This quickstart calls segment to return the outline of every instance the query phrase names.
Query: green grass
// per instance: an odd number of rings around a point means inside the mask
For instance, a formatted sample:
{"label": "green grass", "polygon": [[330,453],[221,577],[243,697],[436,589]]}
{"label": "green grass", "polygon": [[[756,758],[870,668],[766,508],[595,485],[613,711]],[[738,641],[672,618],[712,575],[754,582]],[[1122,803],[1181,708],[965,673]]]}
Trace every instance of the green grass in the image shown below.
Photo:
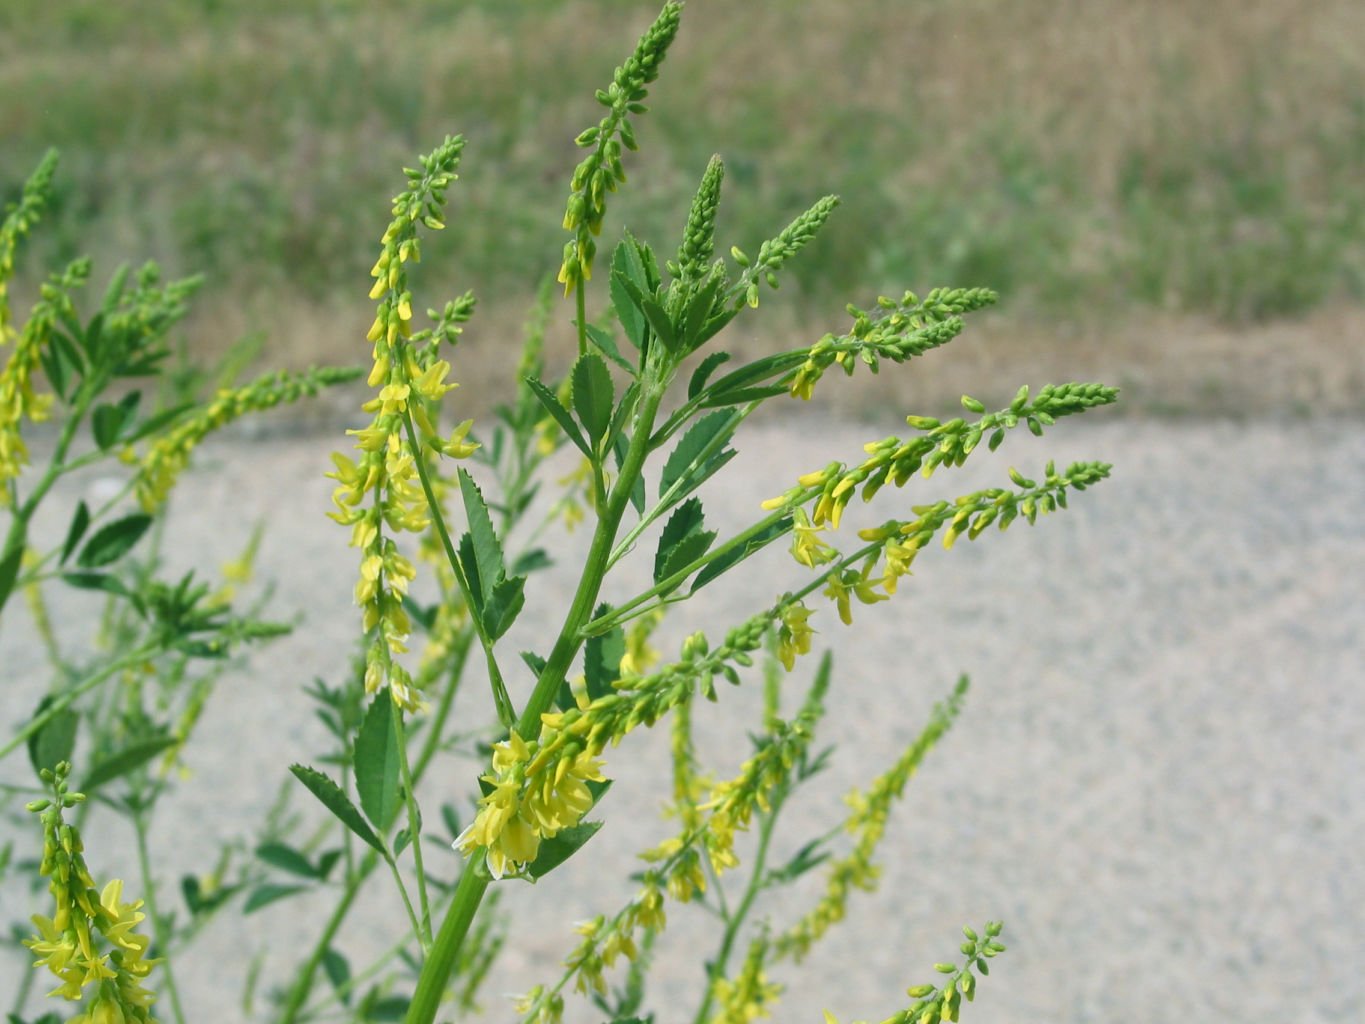
{"label": "green grass", "polygon": [[[908,286],[987,284],[1005,293],[1004,315],[1038,324],[1184,312],[1235,324],[1289,317],[1365,297],[1365,203],[1357,176],[1365,161],[1365,17],[1357,0],[1324,0],[1308,9],[1287,0],[1101,2],[880,0],[746,3],[742,27],[730,5],[694,0],[641,127],[642,153],[627,160],[630,183],[611,209],[609,236],[626,224],[666,249],[675,244],[688,199],[711,151],[728,160],[720,237],[751,250],[824,191],[839,191],[845,203],[809,256],[793,267],[785,300],[794,319]],[[592,99],[655,9],[625,0],[344,3],[315,0],[162,0],[130,6],[90,0],[7,0],[0,12],[0,197],[9,198],[48,145],[63,150],[55,234],[40,255],[49,262],[90,249],[103,266],[130,255],[154,256],[174,271],[210,275],[196,332],[221,349],[213,333],[261,323],[300,361],[327,356],[334,325],[364,319],[366,276],[402,167],[450,131],[470,138],[448,233],[422,270],[439,294],[474,288],[493,311],[516,309],[558,262],[561,212],[575,153],[569,139],[599,115]]]}

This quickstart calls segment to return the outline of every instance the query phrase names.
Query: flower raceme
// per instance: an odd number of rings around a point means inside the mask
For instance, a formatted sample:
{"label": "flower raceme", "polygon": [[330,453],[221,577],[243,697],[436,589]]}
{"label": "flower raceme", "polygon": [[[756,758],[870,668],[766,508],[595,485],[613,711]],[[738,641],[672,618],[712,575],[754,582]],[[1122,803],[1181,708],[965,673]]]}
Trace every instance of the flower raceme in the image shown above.
{"label": "flower raceme", "polygon": [[421,706],[412,677],[394,658],[405,651],[412,625],[402,603],[416,571],[386,531],[422,534],[433,524],[422,474],[430,452],[460,460],[469,457],[478,446],[467,439],[473,421],[465,420],[446,438],[437,429],[439,400],[457,384],[447,381],[452,367],[438,352],[442,339],[453,343],[474,305],[470,297],[448,304],[443,315],[430,310],[437,329],[412,332],[413,302],[404,265],[421,260],[417,224],[435,230],[442,228],[441,211],[445,188],[453,181],[464,141],[454,136],[421,160],[422,170],[408,170],[409,187],[393,200],[393,219],[383,235],[380,255],[371,273],[376,280],[369,297],[378,300],[375,319],[366,337],[372,342],[372,366],[366,382],[378,393],[361,407],[373,416],[369,426],[347,432],[356,439],[357,459],[334,453],[334,520],[352,528],[351,545],[361,550],[360,575],[354,591],[366,632],[377,631],[366,656],[365,687],[371,694],[387,684],[401,708],[412,712]]}
{"label": "flower raceme", "polygon": [[62,811],[84,800],[83,794],[68,792],[65,781],[71,766],[63,761],[54,771],[43,770],[43,778],[52,788],[54,798],[32,802],[28,808],[40,814],[45,838],[40,872],[49,878],[49,890],[56,904],[52,918],[36,914],[32,919],[39,935],[24,942],[35,954],[35,966],[45,967],[62,982],[51,994],[79,1002],[92,985],[96,993],[84,1013],[72,1018],[71,1024],[156,1024],[149,1010],[155,997],[141,985],[157,961],[145,957],[151,940],[133,930],[144,920],[141,901],[127,903],[122,900],[122,881],[115,879],[98,890],[84,860],[82,840],[76,827],[64,822]]}

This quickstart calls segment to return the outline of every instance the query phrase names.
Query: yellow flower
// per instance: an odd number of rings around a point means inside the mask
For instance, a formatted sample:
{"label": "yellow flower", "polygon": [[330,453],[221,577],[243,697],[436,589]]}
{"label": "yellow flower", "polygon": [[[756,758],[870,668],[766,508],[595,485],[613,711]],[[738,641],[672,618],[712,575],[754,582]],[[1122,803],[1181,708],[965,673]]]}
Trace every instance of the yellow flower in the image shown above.
{"label": "yellow flower", "polygon": [[519,870],[537,857],[540,842],[579,822],[594,801],[587,782],[604,780],[600,772],[601,762],[585,751],[550,762],[539,772],[528,773],[533,751],[519,735],[513,731],[506,742],[495,745],[491,772],[483,777],[496,788],[480,800],[480,809],[473,821],[452,844],[464,854],[483,847],[490,872],[496,879]]}
{"label": "yellow flower", "polygon": [[888,599],[887,595],[873,589],[874,583],[865,575],[852,570],[846,570],[841,573],[831,576],[824,593],[836,603],[840,617],[845,625],[852,625],[850,596],[856,596],[861,603],[870,605]]}
{"label": "yellow flower", "polygon": [[839,553],[817,535],[824,532],[824,526],[813,526],[804,510],[798,509],[794,515],[793,538],[790,550],[792,555],[797,562],[810,568],[835,560]]}
{"label": "yellow flower", "polygon": [[784,608],[781,614],[782,624],[778,633],[779,646],[778,657],[789,672],[794,666],[796,655],[809,653],[811,646],[811,638],[815,632],[806,622],[813,611],[799,603]]}

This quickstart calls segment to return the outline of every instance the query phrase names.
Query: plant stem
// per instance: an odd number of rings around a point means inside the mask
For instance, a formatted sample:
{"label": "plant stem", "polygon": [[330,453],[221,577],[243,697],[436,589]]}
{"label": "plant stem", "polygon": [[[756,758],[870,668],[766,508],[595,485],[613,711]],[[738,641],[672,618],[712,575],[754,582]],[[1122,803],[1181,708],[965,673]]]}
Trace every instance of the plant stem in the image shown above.
{"label": "plant stem", "polygon": [[177,1024],[185,1024],[186,1019],[173,973],[169,934],[166,930],[166,922],[157,908],[156,887],[152,876],[147,843],[147,821],[144,808],[140,806],[131,813],[136,837],[138,856],[143,885],[143,897],[151,923],[156,943],[161,950],[160,969]]}
{"label": "plant stem", "polygon": [[[332,939],[340,928],[363,884],[379,863],[379,854],[370,849],[353,874],[349,875],[341,898],[324,928],[309,957],[301,968],[289,993],[279,1024],[295,1024],[311,992],[312,980],[320,966]],[[472,628],[457,639],[449,682],[430,725],[428,734],[412,771],[414,789],[424,774],[439,746],[442,731],[451,711],[472,642]]]}
{"label": "plant stem", "polygon": [[577,325],[578,354],[581,358],[587,350],[586,313],[586,291],[585,282],[579,280],[575,293]]}
{"label": "plant stem", "polygon": [[399,755],[399,773],[405,796],[410,842],[413,853],[417,889],[421,915],[418,937],[424,952],[429,950],[431,943],[431,915],[421,846],[420,827],[420,818],[415,795],[415,785],[407,753],[407,740],[401,708],[395,707],[391,718],[394,735]]}
{"label": "plant stem", "polygon": [[[598,522],[576,593],[555,645],[515,728],[523,738],[533,737],[539,729],[541,715],[548,710],[582,642],[581,628],[591,615],[606,572],[612,546],[633,487],[648,454],[650,432],[665,390],[657,381],[647,386],[625,459],[605,509]],[[460,946],[491,880],[478,853],[466,860],[453,900],[422,970],[406,1019],[406,1024],[431,1024],[456,962]]]}
{"label": "plant stem", "polygon": [[493,641],[474,610],[478,607],[469,582],[452,544],[439,503],[431,485],[420,442],[416,434],[410,411],[405,409],[403,413],[404,424],[420,482],[427,500],[432,519],[459,587],[469,609],[475,630],[484,649],[494,701],[502,724],[510,729],[515,716],[494,652]]}
{"label": "plant stem", "polygon": [[718,953],[710,965],[708,972],[708,984],[702,1001],[693,1019],[693,1024],[704,1024],[714,999],[715,982],[725,977],[729,958],[736,938],[758,893],[762,889],[768,849],[783,797],[775,794],[770,812],[760,816],[760,826],[759,839],[752,870],[743,896],[732,914],[726,914],[726,926]]}
{"label": "plant stem", "polygon": [[161,650],[161,645],[156,642],[149,642],[122,657],[106,663],[101,669],[77,683],[54,699],[48,707],[17,732],[10,742],[0,749],[0,760],[10,754],[84,693],[94,688],[111,676]]}

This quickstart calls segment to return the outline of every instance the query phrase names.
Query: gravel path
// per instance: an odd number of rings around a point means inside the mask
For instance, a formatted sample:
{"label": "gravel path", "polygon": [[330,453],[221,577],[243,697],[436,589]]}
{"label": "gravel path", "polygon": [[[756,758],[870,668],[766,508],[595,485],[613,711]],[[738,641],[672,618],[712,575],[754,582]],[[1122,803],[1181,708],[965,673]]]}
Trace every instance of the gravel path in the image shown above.
{"label": "gravel path", "polygon": [[[1365,426],[1358,422],[1251,423],[1103,420],[1060,424],[1044,442],[1023,436],[962,470],[887,496],[854,527],[912,503],[1003,480],[1005,466],[1095,457],[1115,463],[1115,477],[1037,526],[925,553],[895,601],[856,609],[852,632],[822,603],[813,623],[836,651],[836,688],[822,738],[840,745],[832,768],[793,806],[779,845],[786,850],[840,816],[840,794],[889,764],[962,671],[974,679],[966,711],[917,776],[889,827],[881,892],[854,897],[847,920],[808,964],[777,974],[790,988],[777,1020],[882,1019],[904,1004],[904,987],[932,978],[931,963],[954,958],[961,925],[1001,917],[1009,947],[963,1019],[1006,1024],[1148,1020],[1354,1022],[1365,1019],[1365,857],[1365,694],[1361,635],[1365,619]],[[285,766],[322,746],[301,685],[343,670],[357,619],[348,597],[355,566],[341,530],[322,518],[330,486],[321,478],[331,438],[222,441],[208,448],[181,490],[167,545],[175,564],[211,567],[237,553],[256,519],[270,520],[261,557],[279,615],[306,614],[297,631],[220,686],[190,760],[194,774],[157,823],[169,879],[203,864],[216,839],[243,835],[286,777]],[[553,977],[576,919],[620,906],[632,851],[668,833],[656,814],[666,762],[659,735],[639,734],[609,758],[608,772],[630,765],[603,807],[608,826],[585,854],[534,888],[510,884],[504,906],[523,913],[484,995],[491,1020],[512,1016],[501,996]],[[859,455],[861,443],[896,429],[809,418],[758,425],[707,508],[715,522],[737,526],[802,471]],[[265,979],[280,978],[311,932],[300,923],[307,904],[290,903],[239,922],[220,921],[180,968],[193,1021],[241,1020],[235,996],[248,955],[270,943]],[[713,632],[796,581],[802,570],[778,551],[739,579],[728,579],[679,612],[665,644],[698,627]],[[660,950],[659,1022],[690,1016],[701,957],[713,948],[700,915],[676,908]],[[19,611],[0,624],[0,720],[20,722],[46,686],[40,659]],[[727,690],[697,718],[704,748],[725,772],[738,765],[756,695]],[[553,570],[531,594],[531,611],[506,649],[545,648],[572,581]],[[341,947],[357,957],[386,948],[393,924],[384,892],[371,894]],[[123,835],[89,838],[95,865],[133,873]],[[434,774],[430,807],[463,794],[467,776]],[[81,636],[88,607],[75,602],[56,609],[62,632]],[[13,886],[0,895],[0,917],[30,912]],[[801,905],[787,899],[771,909],[779,926]],[[595,1023],[600,1015],[572,1002],[568,1019]],[[450,875],[455,861],[433,846],[429,858]],[[470,700],[467,721],[482,722],[485,704]],[[17,757],[0,766],[6,779],[25,769]],[[70,508],[78,494],[67,489],[53,500]]]}

